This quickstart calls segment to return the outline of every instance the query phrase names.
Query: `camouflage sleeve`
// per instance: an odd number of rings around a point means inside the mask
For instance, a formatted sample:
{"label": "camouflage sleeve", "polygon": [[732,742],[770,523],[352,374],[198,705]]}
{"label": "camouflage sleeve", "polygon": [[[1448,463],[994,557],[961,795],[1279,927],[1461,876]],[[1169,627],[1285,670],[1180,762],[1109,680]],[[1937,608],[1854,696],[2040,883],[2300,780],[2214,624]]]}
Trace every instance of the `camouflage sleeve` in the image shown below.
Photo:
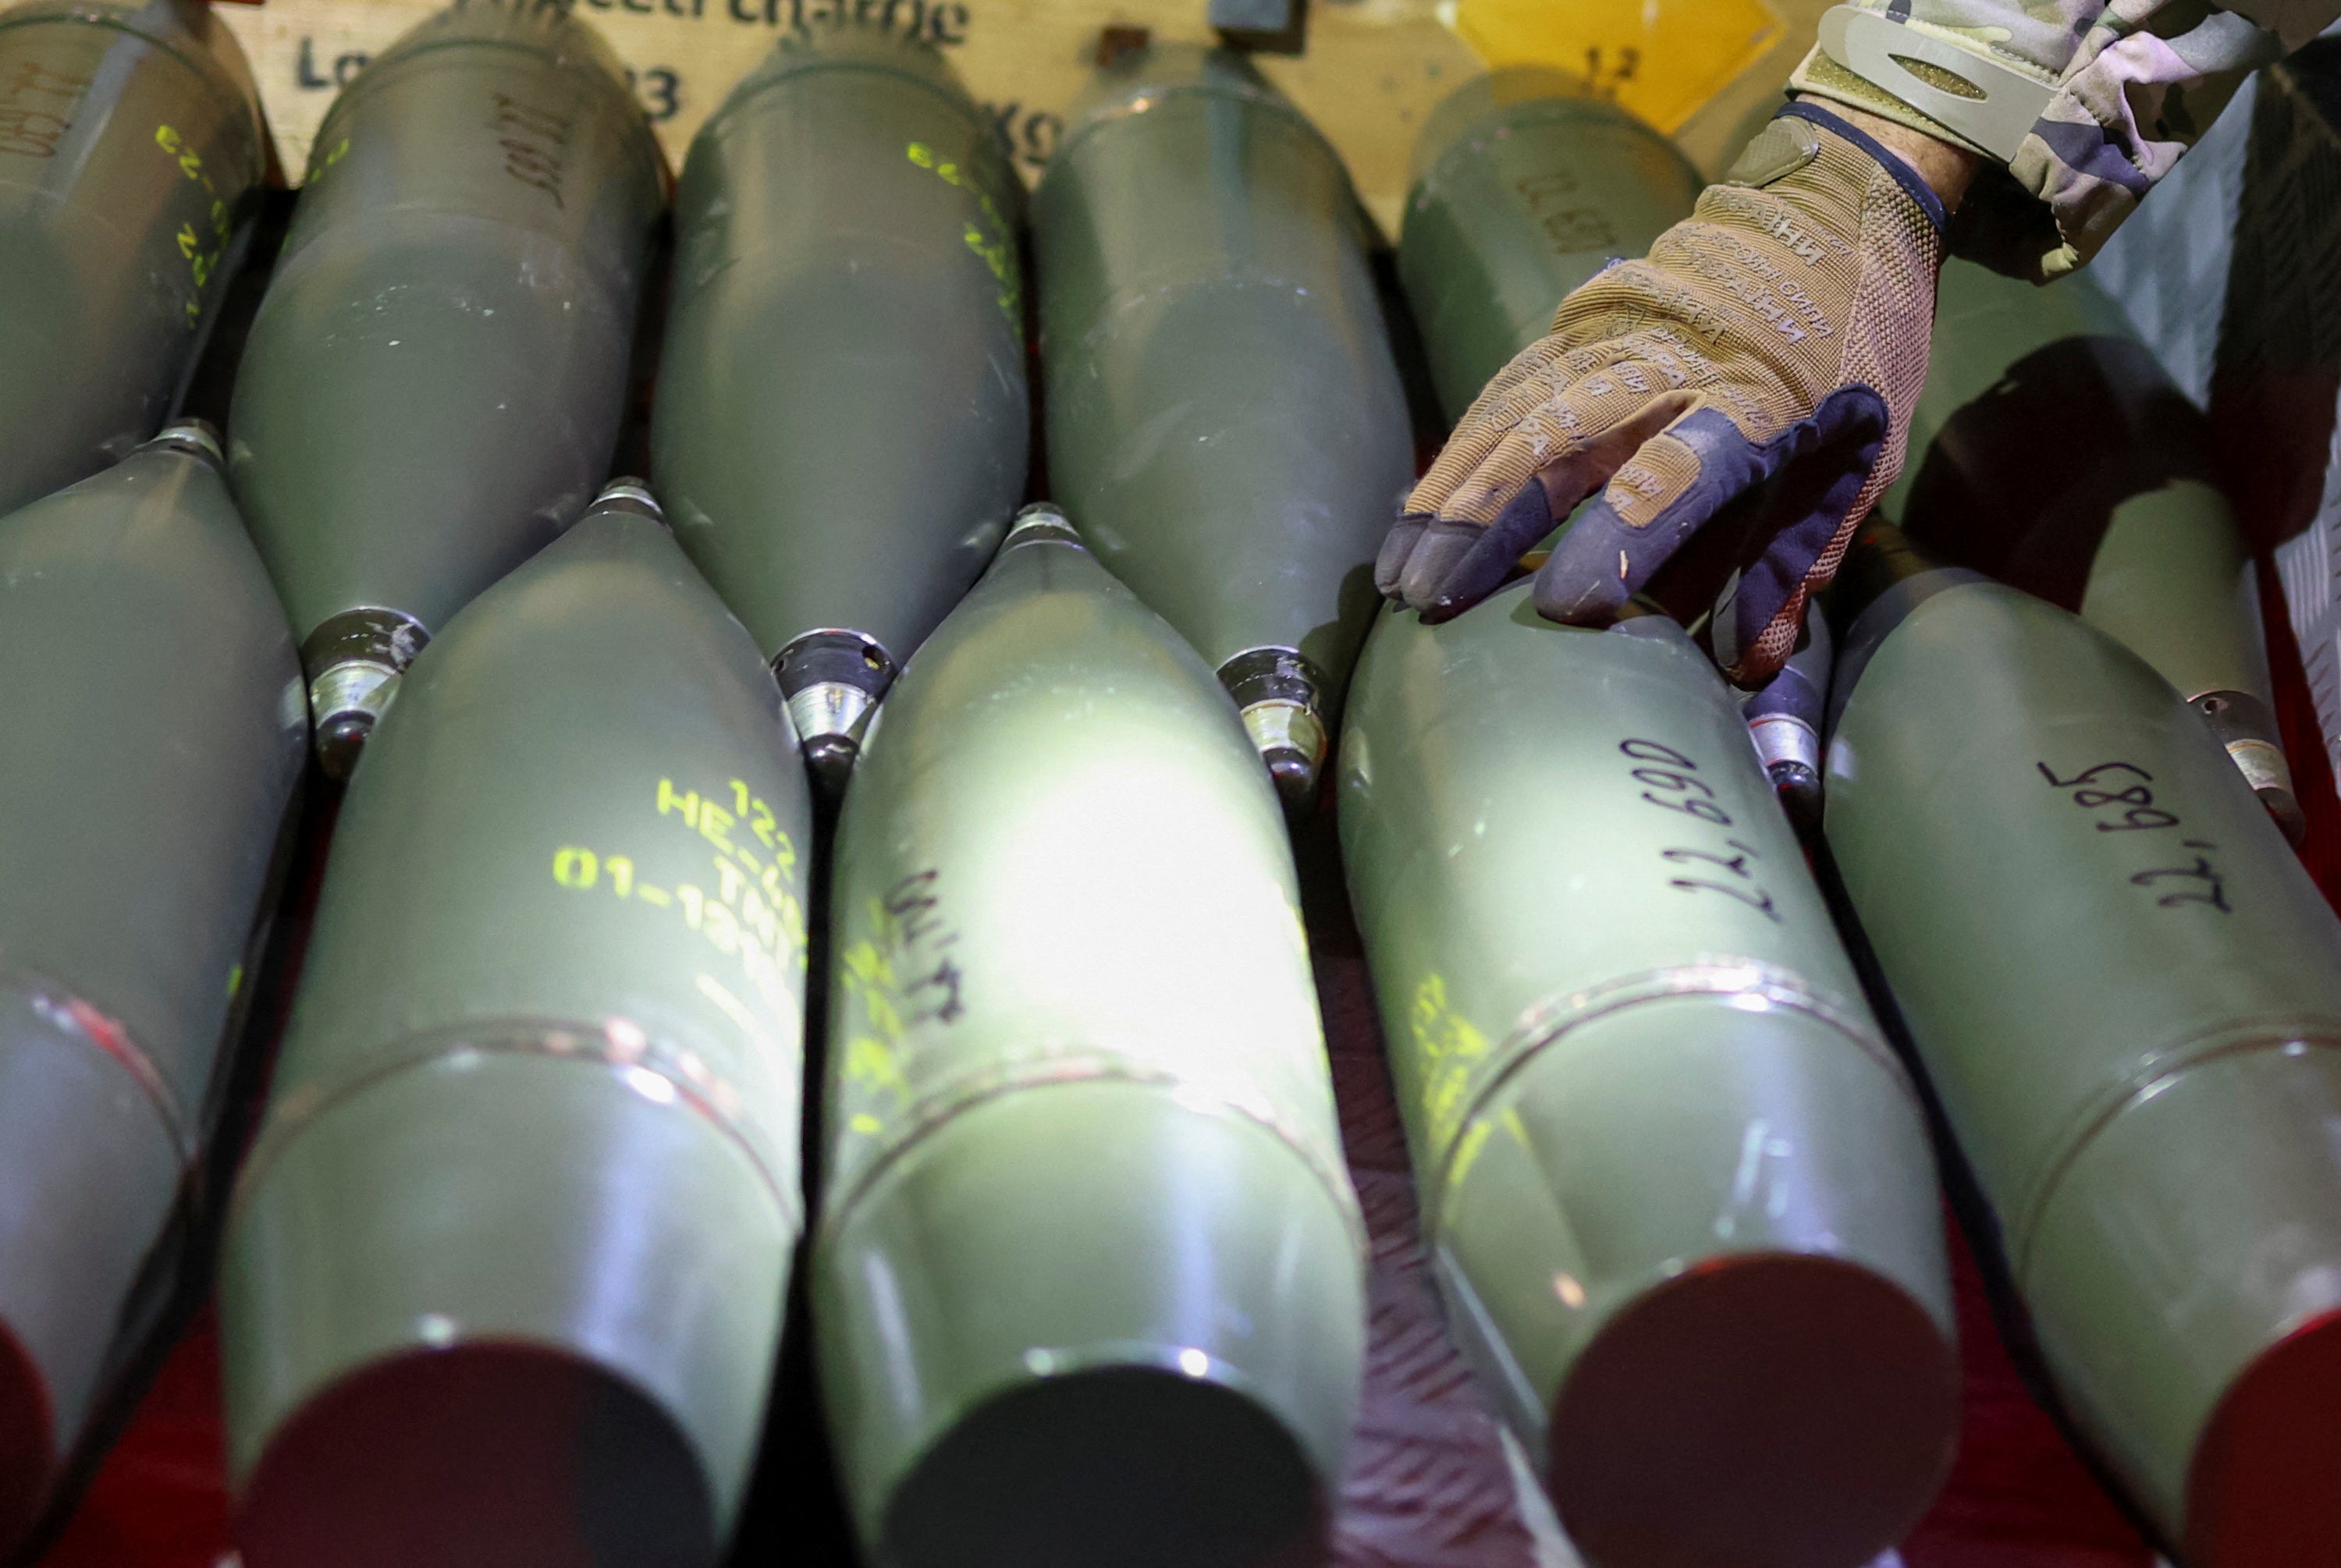
{"label": "camouflage sleeve", "polygon": [[2236,0],[2225,9],[2199,0],[1858,0],[1823,15],[1820,43],[1793,77],[1794,91],[1859,107],[1975,151],[2006,170],[1979,183],[1948,235],[1953,250],[2007,273],[2046,280],[2081,265],[2215,119],[2247,74],[2306,42],[2341,14],[2341,0]]}

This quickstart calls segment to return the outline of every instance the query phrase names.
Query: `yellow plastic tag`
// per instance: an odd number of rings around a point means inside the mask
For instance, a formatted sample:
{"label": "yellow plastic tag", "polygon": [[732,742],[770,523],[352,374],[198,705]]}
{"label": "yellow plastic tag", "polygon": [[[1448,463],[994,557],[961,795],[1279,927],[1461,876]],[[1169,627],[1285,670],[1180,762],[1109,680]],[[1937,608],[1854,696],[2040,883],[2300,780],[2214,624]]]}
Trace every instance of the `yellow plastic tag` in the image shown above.
{"label": "yellow plastic tag", "polygon": [[1493,68],[1539,65],[1570,72],[1663,132],[1671,133],[1763,55],[1781,36],[1783,25],[1764,0],[1451,0],[1450,25]]}

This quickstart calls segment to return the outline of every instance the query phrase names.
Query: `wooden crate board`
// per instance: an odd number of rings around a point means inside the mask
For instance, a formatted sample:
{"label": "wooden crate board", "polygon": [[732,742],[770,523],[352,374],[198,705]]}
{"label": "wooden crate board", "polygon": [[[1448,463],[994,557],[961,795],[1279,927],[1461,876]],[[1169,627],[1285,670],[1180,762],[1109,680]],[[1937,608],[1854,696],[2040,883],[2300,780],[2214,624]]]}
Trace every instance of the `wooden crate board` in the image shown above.
{"label": "wooden crate board", "polygon": [[[733,84],[765,55],[782,29],[849,12],[934,41],[1006,129],[1025,175],[1037,179],[1061,129],[1063,113],[1086,83],[1104,28],[1143,28],[1159,40],[1210,42],[1205,0],[577,0],[626,62],[672,165],[679,169],[692,135]],[[1486,67],[1469,43],[1472,0],[1313,0],[1302,55],[1260,57],[1264,72],[1315,119],[1343,154],[1368,209],[1389,234],[1398,230],[1414,139],[1438,101]],[[438,8],[443,0],[264,0],[222,5],[219,11],[251,57],[287,177],[297,182],[306,167],[311,140],[335,93],[377,52]],[[1637,22],[1679,28],[1679,15],[1707,6],[1744,32],[1751,7],[1777,18],[1729,80],[1675,127],[1688,153],[1711,174],[1729,157],[1809,43],[1823,0],[1644,0]],[[1539,36],[1554,65],[1583,74],[1588,62],[1617,61],[1638,45],[1599,31],[1620,26],[1613,8],[1576,11],[1570,0],[1545,0],[1556,23]],[[1629,105],[1667,101],[1659,65],[1620,77],[1610,68],[1601,85]]]}

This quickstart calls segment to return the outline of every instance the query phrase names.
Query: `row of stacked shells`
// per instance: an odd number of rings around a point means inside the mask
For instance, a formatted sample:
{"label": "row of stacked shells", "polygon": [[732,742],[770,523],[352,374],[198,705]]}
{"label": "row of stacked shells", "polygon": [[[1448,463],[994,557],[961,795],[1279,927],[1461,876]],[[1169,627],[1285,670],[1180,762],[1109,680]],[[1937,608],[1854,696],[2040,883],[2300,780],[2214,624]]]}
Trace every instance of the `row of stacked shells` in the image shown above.
{"label": "row of stacked shells", "polygon": [[[1732,694],[1663,615],[1586,632],[1539,622],[1516,589],[1441,627],[1374,608],[1366,568],[1411,463],[1410,428],[1354,196],[1324,140],[1240,59],[1158,48],[1105,67],[1033,201],[1038,312],[1024,299],[1022,194],[992,126],[932,54],[861,26],[791,38],[708,122],[682,176],[646,486],[608,480],[668,181],[646,122],[593,29],[555,8],[459,5],[379,56],[331,109],[236,375],[227,440],[165,421],[225,300],[265,156],[255,96],[233,43],[199,6],[163,0],[0,15],[0,1533],[34,1531],[216,1234],[238,1544],[248,1565],[712,1563],[748,1488],[801,1236],[809,919],[828,910],[808,1328],[843,1488],[872,1560],[896,1565],[1290,1563],[1323,1549],[1365,1359],[1365,1231],[1343,1164],[1285,816],[1315,798],[1354,664],[1335,779],[1340,833],[1450,1326],[1591,1563],[1855,1568],[1902,1536],[1945,1477],[1957,1426],[1952,1311],[1921,1083],[1957,1137],[2064,1404],[2154,1528],[2198,1563],[2299,1563],[2333,1555],[2341,1161],[2322,1130],[2341,1109],[2341,929],[2157,650],[1870,531],[1828,700],[1827,841],[1842,898],[1825,903]],[[1468,90],[1429,134],[1400,265],[1434,360],[1535,334],[1515,283],[1545,300],[1686,211],[1697,183],[1664,144],[1603,105],[1535,84]],[[213,1137],[286,863],[293,802],[311,746],[344,796],[264,1114],[246,1150]],[[1053,505],[1028,509],[1027,323],[1038,314]],[[1839,933],[1859,938],[1902,1027],[1883,1031]],[[817,839],[815,786],[844,801]]]}

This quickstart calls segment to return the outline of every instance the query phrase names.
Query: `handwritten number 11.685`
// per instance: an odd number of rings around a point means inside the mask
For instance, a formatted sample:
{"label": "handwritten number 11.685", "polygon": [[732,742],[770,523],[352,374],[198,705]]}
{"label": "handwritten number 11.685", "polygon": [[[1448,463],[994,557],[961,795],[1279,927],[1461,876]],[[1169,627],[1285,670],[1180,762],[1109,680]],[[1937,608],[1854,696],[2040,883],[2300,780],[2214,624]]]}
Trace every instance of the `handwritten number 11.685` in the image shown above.
{"label": "handwritten number 11.685", "polygon": [[[2110,761],[2096,765],[2069,779],[2059,779],[2045,761],[2035,764],[2050,787],[2072,791],[2073,803],[2088,811],[2126,807],[2117,821],[2098,820],[2095,826],[2099,832],[2151,830],[2177,826],[2179,818],[2153,805],[2152,776],[2143,769],[2124,761]],[[2138,782],[2133,783],[2119,775],[2132,775]]]}
{"label": "handwritten number 11.685", "polygon": [[[2073,805],[2091,813],[2111,813],[2113,817],[2098,816],[2092,825],[2098,833],[2153,831],[2179,827],[2182,819],[2155,802],[2152,775],[2137,765],[2117,760],[2097,764],[2068,778],[2061,778],[2044,761],[2035,762],[2039,774],[2052,788],[2068,792]],[[2209,840],[2187,839],[2181,846],[2199,852],[2191,865],[2153,868],[2130,876],[2130,884],[2157,891],[2157,907],[2173,908],[2187,904],[2207,905],[2224,914],[2234,912],[2224,894],[2224,878],[2207,857],[2217,846]]]}

